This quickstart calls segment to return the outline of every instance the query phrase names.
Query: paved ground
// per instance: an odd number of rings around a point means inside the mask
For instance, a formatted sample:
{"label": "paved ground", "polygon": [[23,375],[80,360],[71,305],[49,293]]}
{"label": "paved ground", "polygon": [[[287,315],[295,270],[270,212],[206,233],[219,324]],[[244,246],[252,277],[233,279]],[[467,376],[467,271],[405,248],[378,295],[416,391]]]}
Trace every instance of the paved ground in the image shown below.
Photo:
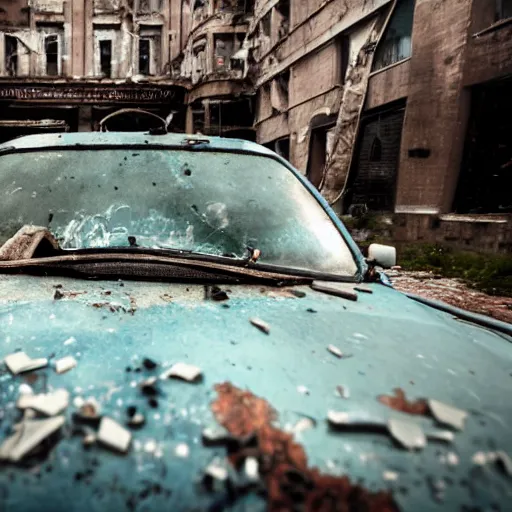
{"label": "paved ground", "polygon": [[481,314],[487,315],[506,322],[512,323],[512,298],[488,295],[470,288],[461,281],[457,279],[441,278],[428,272],[391,271],[387,272],[397,290],[417,294],[431,299],[440,300],[457,307]]}

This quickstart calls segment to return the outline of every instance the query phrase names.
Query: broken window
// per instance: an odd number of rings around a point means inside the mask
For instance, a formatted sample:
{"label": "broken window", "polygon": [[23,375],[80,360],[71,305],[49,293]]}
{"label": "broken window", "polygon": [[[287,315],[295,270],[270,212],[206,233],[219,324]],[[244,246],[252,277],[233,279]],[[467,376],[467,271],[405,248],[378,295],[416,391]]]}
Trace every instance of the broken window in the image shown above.
{"label": "broken window", "polygon": [[346,202],[343,208],[361,206],[373,211],[384,211],[389,212],[394,210],[397,172],[399,160],[404,114],[405,110],[402,106],[398,106],[389,111],[372,114],[362,119],[356,148],[354,152],[354,162],[349,177]]}
{"label": "broken window", "polygon": [[371,148],[370,151],[369,160],[372,162],[380,162],[382,158],[382,144],[381,139],[377,136],[375,136],[372,142]]}
{"label": "broken window", "polygon": [[162,8],[162,0],[139,0],[137,12],[143,14],[159,13]]}
{"label": "broken window", "polygon": [[205,0],[195,0],[193,6],[193,14],[194,22],[197,23],[201,21],[207,17],[208,15],[208,2]]}
{"label": "broken window", "polygon": [[139,39],[139,74],[145,75],[149,75],[150,71],[150,43],[149,39]]}
{"label": "broken window", "polygon": [[288,34],[290,29],[290,0],[281,0],[276,6],[275,12],[277,27],[278,35],[278,39],[282,38]]}
{"label": "broken window", "polygon": [[309,180],[317,189],[322,180],[325,166],[329,154],[332,149],[336,120],[336,116],[318,115],[311,122],[311,132],[307,170],[306,174]]}
{"label": "broken window", "polygon": [[262,34],[266,37],[270,37],[271,31],[271,11],[270,11],[262,18],[260,27],[261,27]]}
{"label": "broken window", "polygon": [[254,5],[254,0],[215,0],[214,8],[215,12],[241,13],[249,13],[253,11]]}
{"label": "broken window", "polygon": [[510,136],[512,132],[512,79],[508,78],[494,82],[478,85],[471,89],[471,107],[463,159],[453,209],[458,213],[482,214],[489,213],[512,213],[512,144]]}
{"label": "broken window", "polygon": [[343,35],[338,38],[337,43],[337,48],[338,70],[338,84],[344,84],[345,82],[346,75],[349,62],[350,48],[350,41],[349,37]]}
{"label": "broken window", "polygon": [[203,38],[195,42],[193,46],[193,52],[192,75],[192,81],[194,84],[198,82],[205,73],[206,75],[206,39]]}
{"label": "broken window", "polygon": [[194,106],[192,110],[193,133],[203,133],[205,125],[205,110],[203,106]]}
{"label": "broken window", "polygon": [[54,34],[49,35],[45,36],[45,44],[46,66],[46,75],[51,76],[59,76],[59,40],[58,35]]}
{"label": "broken window", "polygon": [[18,68],[18,39],[5,33],[5,61],[4,63],[5,67],[5,71],[8,76],[16,76]]}
{"label": "broken window", "polygon": [[219,135],[224,135],[224,133],[242,127],[252,127],[254,115],[250,98],[242,98],[236,100],[224,101],[210,100],[210,134]]}
{"label": "broken window", "polygon": [[103,77],[112,78],[112,40],[104,40],[99,42],[100,56],[100,61],[101,73]]}
{"label": "broken window", "polygon": [[215,49],[214,60],[214,69],[219,70],[243,70],[244,66],[244,59],[239,57],[238,53],[242,46],[245,34],[241,33],[231,33],[227,34],[216,34],[214,37],[214,45]]}
{"label": "broken window", "polygon": [[270,97],[274,115],[275,114],[284,112],[288,109],[289,101],[289,83],[290,73],[291,72],[287,71],[277,76],[271,83]]}
{"label": "broken window", "polygon": [[496,21],[512,17],[512,0],[496,0]]}
{"label": "broken window", "polygon": [[405,59],[411,57],[412,46],[411,42],[412,36],[415,0],[399,0],[390,20],[389,24],[377,48],[373,65],[373,71],[378,70]]}
{"label": "broken window", "polygon": [[139,51],[139,74],[150,76],[157,76],[160,72],[161,36],[161,28],[157,27],[157,28],[147,26],[140,28]]}

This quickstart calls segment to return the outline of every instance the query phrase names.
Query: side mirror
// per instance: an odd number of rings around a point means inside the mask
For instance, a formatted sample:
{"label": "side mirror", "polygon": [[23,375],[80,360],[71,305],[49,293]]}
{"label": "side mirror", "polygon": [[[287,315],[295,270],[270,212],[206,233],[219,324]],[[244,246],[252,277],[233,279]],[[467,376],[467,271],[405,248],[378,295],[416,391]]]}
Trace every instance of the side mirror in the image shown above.
{"label": "side mirror", "polygon": [[368,261],[374,264],[383,268],[390,268],[396,265],[396,248],[392,246],[383,245],[379,244],[370,244],[368,251]]}

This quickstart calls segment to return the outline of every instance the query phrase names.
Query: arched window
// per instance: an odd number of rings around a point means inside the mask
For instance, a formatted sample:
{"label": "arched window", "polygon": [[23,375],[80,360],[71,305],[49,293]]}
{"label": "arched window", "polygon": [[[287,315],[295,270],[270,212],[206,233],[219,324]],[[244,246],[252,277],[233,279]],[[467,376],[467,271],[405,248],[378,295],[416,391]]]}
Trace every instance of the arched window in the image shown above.
{"label": "arched window", "polygon": [[370,150],[369,160],[372,162],[380,162],[382,158],[382,144],[381,139],[377,136],[375,136],[372,142],[372,144]]}

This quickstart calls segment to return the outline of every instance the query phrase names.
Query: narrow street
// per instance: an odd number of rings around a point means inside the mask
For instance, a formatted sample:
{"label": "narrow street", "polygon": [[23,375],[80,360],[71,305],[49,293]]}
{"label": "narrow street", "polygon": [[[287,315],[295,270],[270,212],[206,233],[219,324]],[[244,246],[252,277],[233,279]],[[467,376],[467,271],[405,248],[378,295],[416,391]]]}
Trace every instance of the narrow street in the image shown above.
{"label": "narrow street", "polygon": [[512,297],[492,296],[470,288],[462,280],[456,279],[439,277],[430,272],[410,271],[392,271],[388,273],[396,289],[408,293],[413,293],[430,299],[443,301],[451,305],[476,313],[486,315],[501,321],[512,323]]}

